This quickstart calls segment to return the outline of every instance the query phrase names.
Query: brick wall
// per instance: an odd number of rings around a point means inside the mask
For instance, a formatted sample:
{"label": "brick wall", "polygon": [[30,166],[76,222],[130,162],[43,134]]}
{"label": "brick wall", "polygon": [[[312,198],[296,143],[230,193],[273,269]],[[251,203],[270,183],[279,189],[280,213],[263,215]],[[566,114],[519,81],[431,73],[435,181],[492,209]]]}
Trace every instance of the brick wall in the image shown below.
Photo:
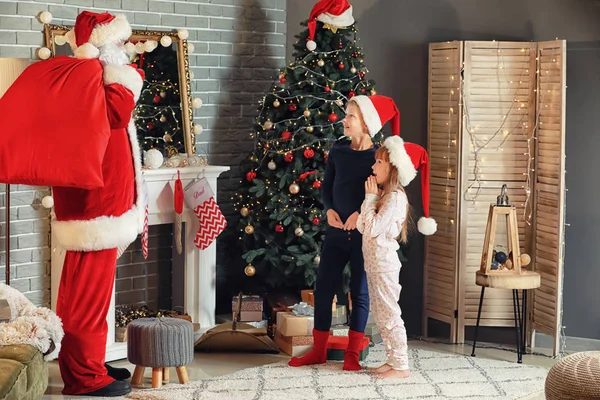
{"label": "brick wall", "polygon": [[[43,44],[42,25],[35,17],[40,12],[48,9],[54,16],[53,24],[73,24],[76,16],[81,10],[123,12],[135,29],[147,29],[170,30],[185,27],[190,31],[189,41],[195,45],[195,51],[190,60],[195,79],[193,83],[194,96],[203,98],[204,106],[196,112],[195,122],[203,125],[204,133],[196,139],[199,153],[208,155],[210,164],[232,166],[232,172],[224,175],[219,182],[218,198],[223,210],[233,226],[235,220],[229,203],[239,179],[238,165],[254,146],[249,136],[258,101],[270,87],[279,67],[285,63],[286,23],[286,0],[190,0],[186,1],[146,0],[18,0],[0,0],[0,57],[36,57],[36,49]],[[11,199],[11,256],[13,263],[10,281],[37,304],[49,305],[49,266],[50,261],[48,212],[39,205],[42,197],[47,194],[47,188],[17,187]],[[4,199],[0,196],[0,235],[4,235]],[[2,242],[0,257],[0,266],[5,265]],[[138,254],[134,244],[130,254]],[[131,279],[132,291],[137,280]]]}

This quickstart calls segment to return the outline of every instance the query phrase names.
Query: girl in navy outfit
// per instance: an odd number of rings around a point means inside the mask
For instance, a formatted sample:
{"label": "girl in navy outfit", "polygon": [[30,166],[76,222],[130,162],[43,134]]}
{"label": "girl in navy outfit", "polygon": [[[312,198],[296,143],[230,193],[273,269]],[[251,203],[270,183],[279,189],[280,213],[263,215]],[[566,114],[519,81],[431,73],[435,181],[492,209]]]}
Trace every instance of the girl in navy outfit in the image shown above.
{"label": "girl in navy outfit", "polygon": [[343,121],[344,135],[350,138],[350,144],[336,144],[329,153],[323,185],[322,199],[329,224],[321,255],[321,260],[318,268],[315,292],[314,343],[312,351],[302,357],[293,357],[289,363],[290,367],[326,363],[326,348],[332,317],[332,303],[336,289],[341,285],[343,270],[349,261],[351,270],[350,290],[353,307],[350,321],[349,342],[344,358],[343,370],[360,370],[359,352],[369,312],[369,296],[362,250],[362,235],[356,228],[360,208],[365,195],[365,187],[364,183],[371,174],[377,148],[373,144],[372,137],[379,132],[387,121],[392,120],[393,135],[399,135],[399,113],[392,98],[378,95],[370,96],[361,96],[351,98],[347,107],[347,114]]}

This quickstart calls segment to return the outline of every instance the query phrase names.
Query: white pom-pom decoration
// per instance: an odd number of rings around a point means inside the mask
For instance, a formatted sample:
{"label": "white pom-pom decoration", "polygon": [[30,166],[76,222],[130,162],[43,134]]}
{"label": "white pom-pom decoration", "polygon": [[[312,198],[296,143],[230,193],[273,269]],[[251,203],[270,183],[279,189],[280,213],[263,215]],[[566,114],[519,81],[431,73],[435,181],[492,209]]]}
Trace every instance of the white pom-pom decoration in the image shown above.
{"label": "white pom-pom decoration", "polygon": [[46,47],[40,47],[42,48],[38,49],[38,56],[40,59],[45,60],[49,59],[51,55],[51,50]]}
{"label": "white pom-pom decoration", "polygon": [[424,235],[433,235],[437,230],[437,225],[436,221],[432,218],[421,217],[418,221],[418,231]]}
{"label": "white pom-pom decoration", "polygon": [[137,54],[141,54],[145,52],[145,43],[139,42],[135,45],[135,51]]}
{"label": "white pom-pom decoration", "polygon": [[130,42],[126,42],[124,47],[127,54],[131,56],[132,55],[136,54],[136,48],[134,44]]}
{"label": "white pom-pom decoration", "polygon": [[186,29],[180,29],[177,34],[180,39],[185,40],[189,37],[189,31]]}
{"label": "white pom-pom decoration", "polygon": [[196,135],[200,135],[203,131],[203,129],[201,125],[196,124],[195,126],[194,124],[194,134]]}
{"label": "white pom-pom decoration", "polygon": [[201,98],[194,98],[192,104],[193,108],[195,108],[197,109],[201,107],[203,103]]}
{"label": "white pom-pom decoration", "polygon": [[157,46],[157,42],[153,40],[149,40],[145,42],[145,51],[148,52],[152,52]]}
{"label": "white pom-pom decoration", "polygon": [[195,49],[195,46],[191,43],[189,43],[188,46],[188,53],[193,53]]}
{"label": "white pom-pom decoration", "polygon": [[162,154],[159,150],[155,149],[150,149],[145,153],[144,158],[144,165],[152,169],[157,169],[161,167],[164,161],[164,158]]}
{"label": "white pom-pom decoration", "polygon": [[166,35],[161,37],[160,42],[163,47],[167,47],[171,45],[172,44],[172,40],[170,36],[166,36]]}
{"label": "white pom-pom decoration", "polygon": [[43,207],[48,209],[53,207],[54,203],[53,197],[51,196],[45,196],[42,200],[42,205]]}
{"label": "white pom-pom decoration", "polygon": [[317,47],[316,42],[312,41],[314,40],[309,40],[308,42],[307,40],[306,46],[309,51],[314,51],[316,48]]}
{"label": "white pom-pom decoration", "polygon": [[45,24],[49,24],[52,21],[53,17],[51,13],[47,11],[43,11],[39,16],[40,21]]}
{"label": "white pom-pom decoration", "polygon": [[277,165],[274,161],[270,161],[268,164],[268,166],[269,170],[273,170],[277,169]]}
{"label": "white pom-pom decoration", "polygon": [[67,41],[67,38],[63,35],[58,35],[54,37],[54,41],[56,45],[60,46],[64,45]]}

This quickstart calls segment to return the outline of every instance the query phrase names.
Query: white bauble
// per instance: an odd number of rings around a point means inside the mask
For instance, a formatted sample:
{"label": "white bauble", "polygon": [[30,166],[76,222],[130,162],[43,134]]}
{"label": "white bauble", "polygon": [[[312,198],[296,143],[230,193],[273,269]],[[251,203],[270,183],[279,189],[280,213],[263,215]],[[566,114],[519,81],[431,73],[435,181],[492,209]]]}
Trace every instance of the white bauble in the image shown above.
{"label": "white bauble", "polygon": [[158,45],[156,41],[152,40],[149,40],[145,42],[145,51],[148,52],[152,52],[157,46]]}
{"label": "white bauble", "polygon": [[189,35],[189,31],[186,29],[180,29],[177,34],[180,39],[184,40],[188,39]]}
{"label": "white bauble", "polygon": [[138,54],[142,54],[145,52],[146,48],[146,47],[145,43],[141,42],[138,42],[135,46],[135,52]]}
{"label": "white bauble", "polygon": [[46,47],[40,47],[42,48],[38,49],[38,56],[40,59],[45,60],[49,59],[51,55],[51,50]]}
{"label": "white bauble", "polygon": [[306,46],[309,51],[314,51],[316,48],[317,47],[316,42],[312,41],[314,40],[309,40],[308,42],[307,40]]}
{"label": "white bauble", "polygon": [[53,207],[54,203],[53,197],[51,196],[46,196],[42,199],[42,203],[43,207],[48,208],[48,209]]}
{"label": "white bauble", "polygon": [[273,161],[270,161],[268,164],[269,171],[270,170],[275,170],[277,168],[277,164]]}
{"label": "white bauble", "polygon": [[203,130],[202,126],[198,124],[195,124],[194,127],[194,134],[196,135],[198,135],[202,134]]}
{"label": "white bauble", "polygon": [[155,149],[150,149],[145,153],[144,158],[144,164],[145,166],[150,168],[151,169],[157,169],[161,167],[164,161],[164,158],[162,154],[159,150]]}
{"label": "white bauble", "polygon": [[136,54],[136,49],[135,44],[131,43],[132,42],[128,42],[126,43],[125,44],[125,50],[127,54],[131,56],[135,54]]}
{"label": "white bauble", "polygon": [[167,47],[171,45],[172,44],[172,40],[170,36],[169,36],[166,35],[161,37],[160,42],[163,47]]}
{"label": "white bauble", "polygon": [[195,47],[192,43],[188,43],[188,53],[193,53],[195,49]]}
{"label": "white bauble", "polygon": [[200,108],[202,106],[203,102],[201,98],[194,98],[192,104],[193,108]]}
{"label": "white bauble", "polygon": [[64,45],[67,41],[67,38],[63,35],[58,35],[54,37],[54,41],[56,45],[60,46]]}
{"label": "white bauble", "polygon": [[41,22],[45,24],[49,24],[52,21],[53,17],[51,13],[47,11],[43,11],[40,15],[39,17]]}

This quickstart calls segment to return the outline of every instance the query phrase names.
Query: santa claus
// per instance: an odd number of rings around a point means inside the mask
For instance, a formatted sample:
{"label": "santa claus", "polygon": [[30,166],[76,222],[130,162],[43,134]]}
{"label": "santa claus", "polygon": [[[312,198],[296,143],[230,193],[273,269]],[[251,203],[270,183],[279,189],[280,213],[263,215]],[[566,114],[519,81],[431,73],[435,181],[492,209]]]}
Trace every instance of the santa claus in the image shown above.
{"label": "santa claus", "polygon": [[[124,16],[81,12],[67,37],[74,52],[74,57],[63,56],[35,63],[26,70],[0,100],[0,105],[12,118],[0,121],[0,182],[52,186],[54,202],[52,229],[60,245],[67,250],[57,298],[57,314],[62,319],[64,331],[59,361],[64,386],[63,393],[69,395],[106,396],[122,396],[132,391],[127,379],[130,375],[127,370],[112,368],[104,363],[108,328],[106,318],[112,296],[118,251],[128,246],[142,230],[145,209],[139,148],[132,113],[143,85],[143,72],[130,65],[123,44],[131,35],[131,28]],[[30,98],[34,92],[36,96],[35,102]]]}

